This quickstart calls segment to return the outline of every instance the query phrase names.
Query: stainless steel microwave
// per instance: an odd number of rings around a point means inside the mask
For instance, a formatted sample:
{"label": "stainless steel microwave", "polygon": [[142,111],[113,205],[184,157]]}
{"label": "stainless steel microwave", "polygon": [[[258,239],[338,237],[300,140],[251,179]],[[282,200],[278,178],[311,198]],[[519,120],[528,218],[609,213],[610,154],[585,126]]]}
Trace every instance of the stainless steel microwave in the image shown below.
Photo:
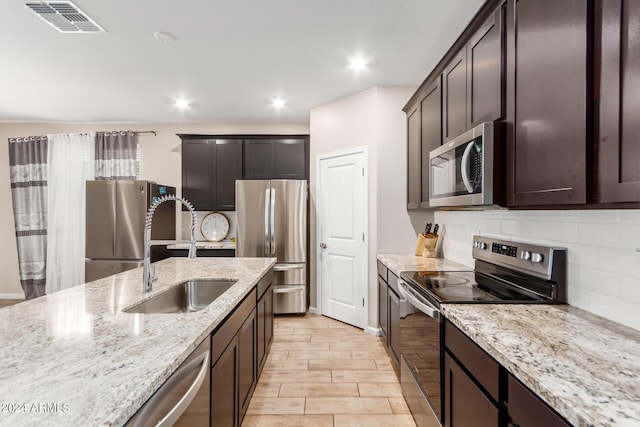
{"label": "stainless steel microwave", "polygon": [[505,159],[502,124],[487,122],[479,125],[447,143],[431,151],[429,157],[429,185],[430,205],[440,207],[504,205],[504,170]]}

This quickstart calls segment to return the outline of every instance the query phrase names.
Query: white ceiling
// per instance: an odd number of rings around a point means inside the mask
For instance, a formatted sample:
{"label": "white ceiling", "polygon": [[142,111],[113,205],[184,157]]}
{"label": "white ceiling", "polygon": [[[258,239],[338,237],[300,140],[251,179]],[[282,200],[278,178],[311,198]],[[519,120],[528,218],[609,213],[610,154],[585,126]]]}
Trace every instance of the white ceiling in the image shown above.
{"label": "white ceiling", "polygon": [[[485,0],[73,0],[75,4],[108,32],[97,34],[64,34],[49,26],[24,6],[28,0],[1,0],[0,5],[0,121],[79,122],[307,122],[311,108],[377,85],[419,85],[443,55]],[[357,75],[348,69],[349,57],[360,54],[370,60],[369,70]],[[161,43],[152,36],[157,31],[172,33],[176,39],[170,43]],[[172,103],[181,96],[193,102],[187,111],[178,111]],[[288,102],[285,109],[277,112],[269,106],[273,97],[282,97]]]}

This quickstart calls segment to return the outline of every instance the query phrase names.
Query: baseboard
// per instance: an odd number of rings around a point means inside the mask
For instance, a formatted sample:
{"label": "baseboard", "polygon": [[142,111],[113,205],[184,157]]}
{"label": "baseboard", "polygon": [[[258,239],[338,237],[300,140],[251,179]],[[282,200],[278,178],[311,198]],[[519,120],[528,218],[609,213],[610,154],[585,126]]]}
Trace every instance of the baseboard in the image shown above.
{"label": "baseboard", "polygon": [[366,330],[366,334],[367,333],[374,336],[382,336],[382,332],[381,328],[368,326]]}
{"label": "baseboard", "polygon": [[24,294],[20,293],[7,293],[5,294],[0,294],[0,299],[25,299],[25,298]]}
{"label": "baseboard", "polygon": [[316,307],[312,307],[310,306],[308,310],[309,313],[312,314],[317,314],[317,310]]}

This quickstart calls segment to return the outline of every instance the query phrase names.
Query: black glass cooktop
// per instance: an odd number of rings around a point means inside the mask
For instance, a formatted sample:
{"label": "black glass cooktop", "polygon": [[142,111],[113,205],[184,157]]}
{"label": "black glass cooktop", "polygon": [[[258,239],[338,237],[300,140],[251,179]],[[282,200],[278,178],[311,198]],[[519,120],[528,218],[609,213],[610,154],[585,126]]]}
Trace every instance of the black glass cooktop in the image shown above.
{"label": "black glass cooktop", "polygon": [[414,289],[424,296],[437,303],[489,303],[522,301],[523,302],[533,302],[536,300],[528,295],[519,292],[513,288],[496,283],[489,283],[476,273],[472,271],[464,272],[422,272],[410,272],[402,273],[402,278]]}

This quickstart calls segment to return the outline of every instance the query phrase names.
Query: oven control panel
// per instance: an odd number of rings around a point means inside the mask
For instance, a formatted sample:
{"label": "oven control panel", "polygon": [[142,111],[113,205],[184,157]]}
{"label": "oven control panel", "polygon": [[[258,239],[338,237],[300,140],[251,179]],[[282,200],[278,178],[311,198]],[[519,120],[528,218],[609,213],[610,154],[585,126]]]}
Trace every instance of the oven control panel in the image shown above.
{"label": "oven control panel", "polygon": [[526,271],[544,278],[551,278],[554,262],[559,257],[565,257],[566,249],[531,244],[520,242],[516,242],[481,236],[474,236],[472,254],[475,259],[502,265],[522,271]]}
{"label": "oven control panel", "polygon": [[507,245],[503,244],[496,243],[492,243],[491,247],[491,251],[494,253],[511,257],[517,257],[518,249],[516,246]]}

